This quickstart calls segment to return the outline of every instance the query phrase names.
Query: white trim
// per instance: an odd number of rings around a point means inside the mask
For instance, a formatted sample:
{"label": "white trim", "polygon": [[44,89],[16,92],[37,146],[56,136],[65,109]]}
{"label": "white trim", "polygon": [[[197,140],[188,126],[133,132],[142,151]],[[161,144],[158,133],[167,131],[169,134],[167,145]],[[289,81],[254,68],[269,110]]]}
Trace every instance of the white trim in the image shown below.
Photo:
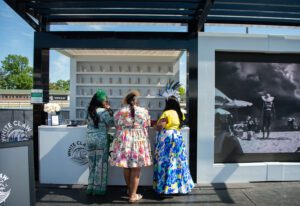
{"label": "white trim", "polygon": [[300,36],[289,37],[285,36],[259,35],[237,34],[233,34],[199,33],[198,50],[198,117],[197,166],[197,183],[203,184],[212,183],[231,183],[240,182],[263,181],[281,181],[300,180],[300,163],[288,163],[280,162],[276,163],[272,162],[252,163],[226,164],[214,164],[214,118],[215,72],[215,51],[249,52],[292,53],[300,53]]}
{"label": "white trim", "polygon": [[75,58],[70,58],[70,91],[73,91],[71,92],[70,93],[70,113],[69,113],[71,121],[76,119],[76,112],[74,108],[76,107],[76,76],[77,62]]}

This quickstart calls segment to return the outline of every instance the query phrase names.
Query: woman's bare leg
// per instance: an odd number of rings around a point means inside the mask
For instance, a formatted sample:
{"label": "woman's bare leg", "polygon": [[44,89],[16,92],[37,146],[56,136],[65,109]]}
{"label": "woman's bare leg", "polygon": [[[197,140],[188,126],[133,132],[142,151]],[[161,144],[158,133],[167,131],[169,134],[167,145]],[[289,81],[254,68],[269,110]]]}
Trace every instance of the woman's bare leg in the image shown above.
{"label": "woman's bare leg", "polygon": [[139,183],[140,177],[141,168],[131,168],[130,177],[130,199],[134,199],[135,198]]}
{"label": "woman's bare leg", "polygon": [[124,178],[127,186],[127,192],[129,196],[130,193],[130,180],[131,168],[124,168],[123,171]]}

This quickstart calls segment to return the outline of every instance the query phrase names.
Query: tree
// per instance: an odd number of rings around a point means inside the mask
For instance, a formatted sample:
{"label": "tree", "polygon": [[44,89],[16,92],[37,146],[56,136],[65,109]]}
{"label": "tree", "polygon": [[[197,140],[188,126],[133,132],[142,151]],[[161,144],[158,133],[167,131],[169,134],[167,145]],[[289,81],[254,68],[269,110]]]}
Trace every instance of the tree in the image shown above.
{"label": "tree", "polygon": [[182,86],[181,85],[178,89],[178,90],[181,100],[184,100],[185,98],[186,91],[184,87]]}
{"label": "tree", "polygon": [[69,91],[70,85],[70,81],[68,80],[59,80],[56,82],[52,83],[51,82],[49,86],[50,90],[60,90]]}
{"label": "tree", "polygon": [[1,75],[0,84],[0,88],[3,89],[32,89],[33,85],[33,79],[32,77],[33,71],[32,67],[29,66],[29,62],[28,58],[20,55],[13,55],[9,54],[3,61],[0,62],[2,63],[0,75]]}

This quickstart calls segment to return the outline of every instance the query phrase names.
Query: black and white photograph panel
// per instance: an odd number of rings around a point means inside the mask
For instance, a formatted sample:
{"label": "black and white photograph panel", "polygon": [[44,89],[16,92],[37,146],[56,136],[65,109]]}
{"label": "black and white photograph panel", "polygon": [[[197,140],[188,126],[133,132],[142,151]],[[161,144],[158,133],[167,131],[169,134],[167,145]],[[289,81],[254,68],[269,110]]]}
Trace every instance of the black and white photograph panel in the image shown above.
{"label": "black and white photograph panel", "polygon": [[240,154],[255,153],[300,153],[300,54],[270,54],[248,53],[244,54],[238,53],[228,53],[222,52],[216,54],[215,98],[215,154],[220,155],[228,155],[235,156]]}

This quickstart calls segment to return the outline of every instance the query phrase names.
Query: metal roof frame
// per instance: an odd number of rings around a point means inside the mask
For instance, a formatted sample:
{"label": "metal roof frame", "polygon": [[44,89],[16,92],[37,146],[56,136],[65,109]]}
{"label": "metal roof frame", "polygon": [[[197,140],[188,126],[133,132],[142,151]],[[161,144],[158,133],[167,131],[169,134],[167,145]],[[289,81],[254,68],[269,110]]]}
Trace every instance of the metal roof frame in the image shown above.
{"label": "metal roof frame", "polygon": [[300,0],[215,0],[212,8],[211,8],[207,17],[207,23],[219,23],[242,24],[270,25],[285,26],[300,26]]}
{"label": "metal roof frame", "polygon": [[188,27],[194,27],[187,31],[200,31],[205,23],[255,24],[266,25],[300,26],[300,0],[162,0],[68,0],[61,1],[57,0],[3,0],[14,10],[30,25],[37,31],[42,31],[48,25],[60,23],[75,22],[125,22],[148,23],[176,23],[188,25]]}
{"label": "metal roof frame", "polygon": [[199,25],[197,22],[203,22],[204,15],[200,15],[204,12],[205,7],[208,11],[207,3],[212,4],[213,0],[166,0],[162,1],[158,0],[66,0],[62,1],[56,0],[5,0],[6,3],[14,10],[29,24],[37,31],[41,31],[48,25],[60,23],[75,22],[119,22],[152,23],[176,23],[189,25],[191,23]]}

